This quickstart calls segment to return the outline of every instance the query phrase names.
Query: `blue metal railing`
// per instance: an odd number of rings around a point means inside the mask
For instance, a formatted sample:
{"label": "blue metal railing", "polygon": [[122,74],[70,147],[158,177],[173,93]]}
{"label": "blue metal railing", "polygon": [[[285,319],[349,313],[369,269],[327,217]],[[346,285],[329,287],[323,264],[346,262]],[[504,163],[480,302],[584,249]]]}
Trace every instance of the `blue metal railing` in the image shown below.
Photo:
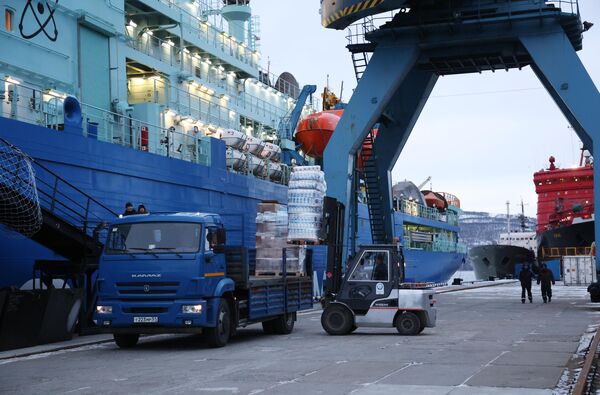
{"label": "blue metal railing", "polygon": [[451,225],[458,225],[458,214],[451,210],[447,210],[441,213],[437,208],[431,208],[420,204],[414,201],[403,199],[396,201],[395,210],[403,213],[409,215],[432,220],[445,222]]}

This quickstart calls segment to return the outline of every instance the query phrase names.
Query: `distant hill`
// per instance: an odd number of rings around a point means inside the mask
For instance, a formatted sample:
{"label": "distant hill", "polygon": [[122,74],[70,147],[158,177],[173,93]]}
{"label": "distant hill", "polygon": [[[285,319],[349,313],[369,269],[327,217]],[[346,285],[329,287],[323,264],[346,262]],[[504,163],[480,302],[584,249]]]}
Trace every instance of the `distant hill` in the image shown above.
{"label": "distant hill", "polygon": [[[463,211],[460,217],[460,229],[459,236],[461,241],[466,244],[468,249],[478,245],[489,244],[493,244],[497,242],[501,233],[507,232],[507,225],[506,214],[493,214],[485,212],[475,212]],[[516,231],[521,229],[521,222],[520,215],[511,216],[510,220],[511,224],[511,231]],[[525,217],[526,231],[534,231],[536,226],[536,218]]]}

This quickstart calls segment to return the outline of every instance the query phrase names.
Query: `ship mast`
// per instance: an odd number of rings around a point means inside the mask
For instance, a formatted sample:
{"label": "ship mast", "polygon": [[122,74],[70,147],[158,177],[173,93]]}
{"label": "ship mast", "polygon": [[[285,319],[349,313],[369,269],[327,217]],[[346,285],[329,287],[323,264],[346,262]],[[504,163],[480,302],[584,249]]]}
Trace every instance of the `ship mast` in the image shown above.
{"label": "ship mast", "polygon": [[507,226],[508,242],[509,246],[511,244],[510,235],[511,231],[510,226],[510,201],[508,201],[506,202],[507,210]]}
{"label": "ship mast", "polygon": [[526,222],[524,212],[524,204],[522,198],[521,200],[521,212],[520,219],[521,231],[524,232],[526,231]]}

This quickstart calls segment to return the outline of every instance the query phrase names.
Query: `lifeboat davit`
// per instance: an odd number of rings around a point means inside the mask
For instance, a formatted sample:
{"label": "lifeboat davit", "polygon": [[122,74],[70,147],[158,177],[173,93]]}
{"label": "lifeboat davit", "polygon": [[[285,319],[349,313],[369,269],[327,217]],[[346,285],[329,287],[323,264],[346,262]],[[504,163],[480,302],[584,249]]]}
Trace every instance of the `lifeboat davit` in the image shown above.
{"label": "lifeboat davit", "polygon": [[325,148],[343,113],[343,110],[328,110],[321,112],[311,114],[303,118],[299,123],[295,137],[297,142],[302,145],[302,150],[306,155],[318,159],[322,159]]}

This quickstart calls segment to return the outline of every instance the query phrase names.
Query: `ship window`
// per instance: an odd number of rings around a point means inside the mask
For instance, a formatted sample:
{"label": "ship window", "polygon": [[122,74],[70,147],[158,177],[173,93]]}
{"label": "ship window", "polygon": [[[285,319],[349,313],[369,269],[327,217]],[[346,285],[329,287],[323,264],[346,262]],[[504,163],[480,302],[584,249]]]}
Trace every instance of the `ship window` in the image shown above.
{"label": "ship window", "polygon": [[13,22],[14,12],[12,9],[6,8],[5,11],[5,23],[6,31],[8,32],[12,32],[13,28]]}

